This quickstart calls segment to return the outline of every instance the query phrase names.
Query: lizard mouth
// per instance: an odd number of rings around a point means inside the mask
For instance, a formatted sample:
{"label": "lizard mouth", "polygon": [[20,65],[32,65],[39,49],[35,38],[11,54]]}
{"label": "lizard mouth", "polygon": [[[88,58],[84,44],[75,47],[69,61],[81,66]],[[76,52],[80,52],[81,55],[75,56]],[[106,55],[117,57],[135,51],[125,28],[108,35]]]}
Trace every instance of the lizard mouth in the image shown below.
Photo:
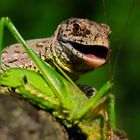
{"label": "lizard mouth", "polygon": [[102,65],[107,62],[109,54],[109,51],[108,46],[103,45],[99,44],[100,45],[96,44],[98,45],[86,45],[70,41],[62,41],[62,44],[66,46],[69,50],[70,51],[76,56],[81,59],[84,60],[84,61],[88,66],[96,68],[97,67]]}

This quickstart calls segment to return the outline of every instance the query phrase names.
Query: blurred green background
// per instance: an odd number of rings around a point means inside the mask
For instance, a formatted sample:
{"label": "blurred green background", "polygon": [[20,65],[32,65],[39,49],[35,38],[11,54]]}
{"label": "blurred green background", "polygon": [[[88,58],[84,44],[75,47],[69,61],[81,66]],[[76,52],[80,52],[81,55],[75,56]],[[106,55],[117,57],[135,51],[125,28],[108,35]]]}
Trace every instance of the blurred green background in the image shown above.
{"label": "blurred green background", "polygon": [[[140,138],[140,79],[140,1],[138,0],[136,2],[132,12],[131,11],[133,0],[104,0],[104,2],[101,0],[37,0],[0,0],[0,17],[5,16],[10,17],[15,24],[17,28],[25,39],[40,38],[48,37],[52,35],[58,24],[65,19],[71,17],[75,17],[88,18],[88,19],[103,23],[107,22],[110,27],[112,31],[111,40],[111,62],[113,67],[117,52],[117,48],[123,39],[122,47],[121,48],[116,70],[114,77],[115,83],[112,92],[115,94],[116,98],[117,124],[119,128],[126,131],[128,136],[131,140],[139,140]],[[92,72],[81,77],[78,83],[83,83],[95,86],[95,87],[99,88],[109,79],[110,75],[110,63]],[[5,34],[5,46],[9,44],[15,43],[15,41],[9,32],[6,29]],[[123,34],[122,33],[125,27],[128,18],[128,25],[124,33],[125,36],[122,38]],[[130,16],[127,15],[131,12]]]}

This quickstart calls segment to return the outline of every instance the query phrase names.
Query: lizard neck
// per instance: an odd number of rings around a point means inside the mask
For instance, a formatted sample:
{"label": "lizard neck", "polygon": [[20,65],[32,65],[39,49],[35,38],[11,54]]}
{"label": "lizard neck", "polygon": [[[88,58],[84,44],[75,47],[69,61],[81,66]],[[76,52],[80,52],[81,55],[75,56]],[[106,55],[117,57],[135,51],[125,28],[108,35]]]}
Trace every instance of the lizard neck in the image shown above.
{"label": "lizard neck", "polygon": [[56,63],[70,76],[73,80],[77,80],[80,76],[81,75],[87,72],[90,68],[88,70],[87,66],[85,66],[84,62],[77,57],[72,54],[73,53],[69,51],[65,46],[60,43],[59,43],[58,39],[54,36],[53,35],[50,39],[49,44],[46,51],[46,60],[51,66],[52,62],[52,61]]}

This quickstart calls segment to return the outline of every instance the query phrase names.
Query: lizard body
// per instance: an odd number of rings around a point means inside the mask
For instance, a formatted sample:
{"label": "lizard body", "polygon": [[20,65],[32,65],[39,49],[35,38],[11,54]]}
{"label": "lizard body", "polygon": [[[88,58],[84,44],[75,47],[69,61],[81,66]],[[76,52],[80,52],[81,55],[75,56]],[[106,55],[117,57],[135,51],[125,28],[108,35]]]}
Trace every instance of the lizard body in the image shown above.
{"label": "lizard body", "polygon": [[[27,41],[27,42],[31,48],[32,47],[35,52],[45,61],[51,65],[53,60],[56,63],[74,79],[76,79],[82,74],[102,65],[107,62],[108,57],[109,53],[109,36],[111,32],[109,28],[106,24],[99,24],[95,22],[85,19],[75,18],[71,18],[67,20],[62,22],[57,28],[55,32],[52,37],[48,38],[40,39],[36,39]],[[1,58],[2,65],[1,66],[2,71],[11,67],[15,67],[31,69],[37,70],[34,64],[29,58],[26,53],[19,44],[14,44],[4,49]]]}
{"label": "lizard body", "polygon": [[[78,78],[80,75],[89,71],[106,63],[109,55],[109,37],[111,32],[109,28],[106,24],[99,24],[95,22],[85,19],[75,18],[71,18],[61,23],[56,30],[53,36],[49,38],[40,39],[36,39],[27,41],[28,45],[45,61],[50,64],[50,66],[54,67],[55,66],[51,65],[53,60],[56,63],[74,79]],[[38,71],[36,67],[32,61],[29,58],[27,54],[22,48],[20,44],[14,44],[4,49],[1,56],[1,61],[0,72],[5,70],[9,68],[22,68],[31,69],[37,71]],[[121,137],[122,136],[115,132],[113,132],[115,139],[120,139]],[[5,92],[2,87],[0,87],[0,91]],[[90,131],[93,125],[89,124]],[[88,123],[86,127],[87,129],[88,125]],[[86,91],[88,92],[87,88]]]}

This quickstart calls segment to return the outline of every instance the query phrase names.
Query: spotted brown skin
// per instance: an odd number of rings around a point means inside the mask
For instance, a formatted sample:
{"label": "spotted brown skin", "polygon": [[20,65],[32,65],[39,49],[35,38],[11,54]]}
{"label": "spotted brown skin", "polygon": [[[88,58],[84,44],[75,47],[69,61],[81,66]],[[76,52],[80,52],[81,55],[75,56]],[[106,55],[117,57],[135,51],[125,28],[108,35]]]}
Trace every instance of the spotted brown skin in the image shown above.
{"label": "spotted brown skin", "polygon": [[[102,65],[106,63],[108,58],[109,52],[109,37],[111,32],[109,28],[106,24],[99,24],[95,22],[85,19],[75,18],[71,18],[67,20],[62,22],[57,28],[53,36],[49,38],[41,39],[36,39],[27,41],[27,42],[31,48],[32,47],[35,52],[45,61],[51,65],[53,60],[55,62],[64,70],[74,79],[82,74]],[[37,70],[37,69],[32,61],[28,57],[26,52],[21,48],[20,44],[14,44],[4,49],[2,55],[1,59],[2,63],[1,69],[4,70],[10,67],[16,67]]]}

